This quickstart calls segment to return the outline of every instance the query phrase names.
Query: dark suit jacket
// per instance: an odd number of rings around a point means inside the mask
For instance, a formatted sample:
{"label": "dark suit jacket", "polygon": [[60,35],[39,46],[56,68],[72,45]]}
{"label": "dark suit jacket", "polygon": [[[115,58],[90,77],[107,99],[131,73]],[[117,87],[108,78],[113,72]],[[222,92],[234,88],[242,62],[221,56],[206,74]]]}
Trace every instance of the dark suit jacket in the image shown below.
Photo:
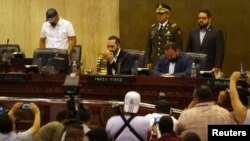
{"label": "dark suit jacket", "polygon": [[204,37],[202,44],[200,44],[200,29],[198,28],[193,29],[189,34],[189,37],[187,43],[187,51],[190,52],[204,53],[208,55],[207,56],[206,70],[211,70],[215,67],[216,68],[222,68],[223,61],[224,55],[224,41],[223,34],[221,30],[213,26],[210,26],[207,30],[207,31]]}
{"label": "dark suit jacket", "polygon": [[[193,58],[185,53],[185,52],[180,51],[180,54],[178,58],[175,63],[174,74],[175,77],[185,76],[190,77],[191,73],[191,67],[193,62]],[[165,73],[169,73],[169,66],[170,62],[166,56],[167,55],[162,55],[159,59],[154,68],[152,72],[152,75],[156,76],[160,76]]]}
{"label": "dark suit jacket", "polygon": [[131,57],[131,55],[129,53],[122,50],[120,50],[120,52],[117,58],[117,61],[112,63],[111,65],[108,61],[107,65],[107,69],[108,75],[113,75],[112,72],[112,67],[115,71],[117,75],[118,72],[118,66],[120,62],[120,73],[123,74],[131,74],[131,69],[134,65],[134,57]]}

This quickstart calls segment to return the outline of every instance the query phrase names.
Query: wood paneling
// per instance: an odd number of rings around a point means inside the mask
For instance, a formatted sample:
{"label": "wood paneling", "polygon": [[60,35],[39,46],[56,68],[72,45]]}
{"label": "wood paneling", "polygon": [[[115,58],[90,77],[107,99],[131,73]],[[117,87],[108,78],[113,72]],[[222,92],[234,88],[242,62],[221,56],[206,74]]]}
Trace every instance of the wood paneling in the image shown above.
{"label": "wood paneling", "polygon": [[146,48],[147,37],[149,28],[156,20],[155,15],[155,5],[159,2],[165,2],[172,7],[172,14],[170,19],[175,22],[181,27],[183,35],[184,43],[184,48],[186,48],[186,44],[187,38],[189,32],[193,27],[197,26],[197,18],[199,9],[208,8],[212,13],[212,24],[222,29],[224,33],[225,41],[225,49],[224,64],[222,69],[226,74],[226,76],[230,76],[233,70],[240,70],[240,61],[243,61],[244,66],[246,70],[250,70],[250,53],[249,55],[250,50],[248,41],[250,40],[250,20],[247,19],[250,15],[250,4],[248,0],[215,0],[217,1],[211,0],[160,0],[120,0],[120,35],[123,48],[133,48],[141,50],[145,50]]}

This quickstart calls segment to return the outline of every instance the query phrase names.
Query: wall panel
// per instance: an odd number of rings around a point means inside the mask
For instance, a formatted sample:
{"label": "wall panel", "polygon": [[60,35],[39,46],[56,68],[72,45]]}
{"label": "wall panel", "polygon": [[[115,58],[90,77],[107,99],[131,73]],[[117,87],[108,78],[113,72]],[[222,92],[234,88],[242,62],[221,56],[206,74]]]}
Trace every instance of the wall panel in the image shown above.
{"label": "wall panel", "polygon": [[212,14],[212,23],[223,30],[225,39],[225,51],[224,64],[222,69],[226,76],[230,76],[233,70],[240,70],[240,62],[242,61],[244,65],[245,69],[250,69],[250,48],[249,44],[250,36],[250,20],[247,18],[250,17],[250,4],[248,0],[180,0],[120,0],[120,31],[121,41],[124,48],[133,48],[142,50],[146,50],[146,44],[148,32],[149,27],[156,21],[155,14],[155,5],[159,2],[165,2],[172,7],[172,11],[171,20],[177,23],[182,29],[183,36],[184,42],[184,48],[186,48],[186,44],[187,38],[189,32],[193,27],[197,26],[197,18],[199,9],[207,8],[211,10]]}
{"label": "wall panel", "polygon": [[95,72],[96,65],[96,61],[98,54],[106,48],[106,40],[108,36],[112,34],[119,35],[119,0],[51,0],[0,0],[0,43],[5,44],[8,38],[12,44],[13,43],[20,44],[22,50],[28,58],[33,56],[33,50],[39,46],[39,37],[42,25],[45,20],[45,13],[48,8],[53,7],[57,9],[60,16],[72,22],[74,26],[77,36],[77,44],[81,44],[83,47],[82,56],[83,68],[91,68]]}

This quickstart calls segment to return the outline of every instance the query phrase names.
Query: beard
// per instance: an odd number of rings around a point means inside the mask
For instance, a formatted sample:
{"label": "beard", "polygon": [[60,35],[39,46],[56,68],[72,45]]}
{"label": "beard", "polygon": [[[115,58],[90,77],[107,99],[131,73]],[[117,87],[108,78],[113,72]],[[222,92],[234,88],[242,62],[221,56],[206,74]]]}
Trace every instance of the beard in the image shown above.
{"label": "beard", "polygon": [[56,23],[52,22],[50,22],[51,26],[54,27],[56,26]]}
{"label": "beard", "polygon": [[205,24],[198,24],[200,25],[200,29],[204,29],[207,28],[208,24],[209,23]]}

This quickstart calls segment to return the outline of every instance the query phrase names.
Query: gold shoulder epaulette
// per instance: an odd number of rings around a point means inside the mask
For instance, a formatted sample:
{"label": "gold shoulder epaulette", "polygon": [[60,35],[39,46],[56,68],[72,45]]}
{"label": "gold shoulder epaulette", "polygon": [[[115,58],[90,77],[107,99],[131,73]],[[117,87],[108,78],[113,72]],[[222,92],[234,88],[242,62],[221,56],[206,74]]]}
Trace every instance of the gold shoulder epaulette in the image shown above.
{"label": "gold shoulder epaulette", "polygon": [[154,27],[155,25],[156,24],[152,24],[151,27]]}
{"label": "gold shoulder epaulette", "polygon": [[176,27],[177,25],[178,24],[174,23],[170,26],[172,27]]}

